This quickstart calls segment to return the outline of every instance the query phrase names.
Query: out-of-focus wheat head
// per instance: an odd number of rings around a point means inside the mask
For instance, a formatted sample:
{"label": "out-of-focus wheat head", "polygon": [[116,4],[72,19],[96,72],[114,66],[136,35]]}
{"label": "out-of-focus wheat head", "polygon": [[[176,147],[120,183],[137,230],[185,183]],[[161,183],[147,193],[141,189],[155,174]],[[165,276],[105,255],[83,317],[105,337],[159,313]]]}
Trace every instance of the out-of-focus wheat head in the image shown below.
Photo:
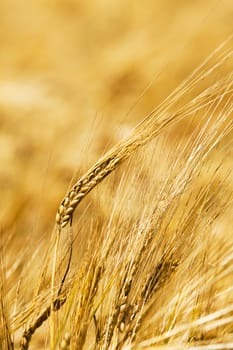
{"label": "out-of-focus wheat head", "polygon": [[[183,0],[174,6],[167,1],[148,1],[149,9],[129,0],[116,2],[58,1],[48,5],[39,1],[29,3],[24,16],[16,16],[23,8],[13,0],[0,2],[0,13],[3,24],[0,34],[2,48],[0,58],[4,72],[0,82],[0,105],[2,132],[2,162],[4,170],[0,176],[2,189],[0,257],[1,261],[0,288],[0,349],[94,349],[98,350],[181,349],[233,349],[233,246],[232,226],[233,210],[232,155],[233,101],[232,38],[229,34],[230,2],[226,1],[212,12],[212,1],[205,2],[200,16],[200,4],[194,4],[192,9]],[[156,75],[151,87],[142,91],[154,73],[162,74],[163,69],[167,73],[161,78]],[[188,56],[186,36],[192,38],[193,52]],[[96,107],[104,116],[90,123]],[[18,26],[19,40],[13,40],[13,27]],[[69,185],[73,169],[78,167],[77,172]],[[173,25],[174,10],[179,18]],[[7,158],[14,160],[14,167],[9,165]],[[27,23],[32,33],[25,30]],[[175,66],[166,57],[174,59]],[[156,30],[155,21],[162,32]]]}

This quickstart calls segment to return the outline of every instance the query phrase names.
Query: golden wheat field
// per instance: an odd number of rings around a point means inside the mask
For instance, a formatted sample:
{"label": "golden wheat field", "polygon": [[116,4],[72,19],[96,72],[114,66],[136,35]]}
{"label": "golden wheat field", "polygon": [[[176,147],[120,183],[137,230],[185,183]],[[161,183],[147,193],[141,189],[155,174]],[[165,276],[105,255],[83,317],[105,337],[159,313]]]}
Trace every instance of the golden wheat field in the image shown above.
{"label": "golden wheat field", "polygon": [[0,245],[0,350],[153,350],[216,350],[233,349],[233,77],[233,4],[231,0],[214,1],[128,0],[0,0]]}

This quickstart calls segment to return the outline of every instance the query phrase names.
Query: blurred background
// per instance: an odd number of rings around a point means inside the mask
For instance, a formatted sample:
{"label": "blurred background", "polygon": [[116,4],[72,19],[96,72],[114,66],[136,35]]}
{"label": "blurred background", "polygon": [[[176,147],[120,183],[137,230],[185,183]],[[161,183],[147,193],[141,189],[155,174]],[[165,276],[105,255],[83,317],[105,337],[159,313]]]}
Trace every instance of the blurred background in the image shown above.
{"label": "blurred background", "polygon": [[1,190],[0,211],[0,235],[10,240],[12,236],[19,246],[25,245],[25,238],[29,242],[42,234],[50,233],[53,226],[57,206],[64,195],[74,174],[80,175],[107,150],[121,139],[159,103],[232,32],[233,5],[231,0],[214,1],[158,0],[146,0],[142,1],[128,0],[35,0],[26,2],[22,0],[0,0],[0,186]]}

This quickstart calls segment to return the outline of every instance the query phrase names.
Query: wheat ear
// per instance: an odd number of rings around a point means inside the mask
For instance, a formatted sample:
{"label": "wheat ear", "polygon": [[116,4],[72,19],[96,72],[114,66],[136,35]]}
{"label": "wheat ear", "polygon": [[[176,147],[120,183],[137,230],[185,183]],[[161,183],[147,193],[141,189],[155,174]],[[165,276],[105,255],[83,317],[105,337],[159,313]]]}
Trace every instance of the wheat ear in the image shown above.
{"label": "wheat ear", "polygon": [[[39,327],[48,319],[51,313],[51,305],[50,305],[44,309],[32,325],[24,331],[20,342],[20,350],[28,350],[30,341],[31,341],[32,336]],[[53,311],[58,311],[63,305],[66,301],[67,297],[65,296],[63,297],[57,298],[53,303]]]}
{"label": "wheat ear", "polygon": [[[165,108],[158,116],[158,111],[154,111],[139,124],[134,130],[128,139],[119,144],[108,153],[87,172],[71,189],[61,203],[56,214],[56,222],[60,229],[65,227],[69,223],[71,223],[73,214],[77,206],[88,193],[98,184],[118,167],[138,149],[150,141],[160,133],[167,127],[193,114],[198,111],[211,105],[212,103],[222,99],[222,96],[226,94],[226,87],[227,89],[227,94],[232,93],[232,88],[229,90],[229,76],[205,90],[182,107],[173,112],[168,112]],[[185,92],[189,91],[189,86],[185,88]],[[180,98],[180,91],[177,96]],[[194,86],[191,84],[190,89]],[[207,74],[205,71],[203,74]]]}

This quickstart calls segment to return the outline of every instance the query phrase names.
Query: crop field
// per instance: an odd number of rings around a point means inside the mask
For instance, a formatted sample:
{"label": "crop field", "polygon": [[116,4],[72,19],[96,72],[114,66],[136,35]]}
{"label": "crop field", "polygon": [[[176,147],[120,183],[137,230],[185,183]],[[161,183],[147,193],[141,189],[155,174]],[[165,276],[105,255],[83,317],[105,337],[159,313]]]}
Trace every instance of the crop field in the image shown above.
{"label": "crop field", "polygon": [[0,0],[0,283],[0,350],[216,350],[233,349],[233,41],[233,5],[231,0],[214,1],[128,0]]}

